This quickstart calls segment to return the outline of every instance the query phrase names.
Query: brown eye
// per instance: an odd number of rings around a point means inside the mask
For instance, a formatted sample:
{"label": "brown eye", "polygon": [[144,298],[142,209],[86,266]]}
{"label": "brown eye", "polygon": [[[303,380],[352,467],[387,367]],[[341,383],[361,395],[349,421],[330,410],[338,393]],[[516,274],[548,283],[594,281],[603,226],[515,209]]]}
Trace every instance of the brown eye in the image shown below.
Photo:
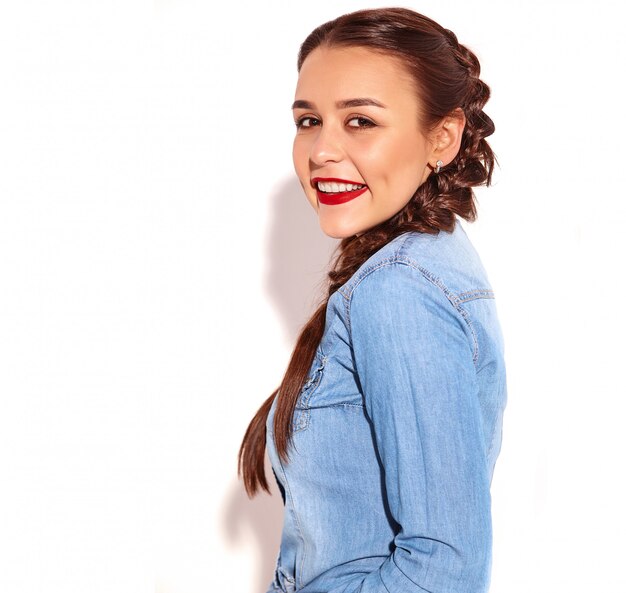
{"label": "brown eye", "polygon": [[348,126],[356,128],[366,128],[375,126],[375,124],[370,120],[362,116],[357,116],[349,119],[348,122]]}
{"label": "brown eye", "polygon": [[310,116],[306,116],[299,119],[294,123],[298,129],[303,128],[309,128],[320,124],[321,122],[317,119]]}

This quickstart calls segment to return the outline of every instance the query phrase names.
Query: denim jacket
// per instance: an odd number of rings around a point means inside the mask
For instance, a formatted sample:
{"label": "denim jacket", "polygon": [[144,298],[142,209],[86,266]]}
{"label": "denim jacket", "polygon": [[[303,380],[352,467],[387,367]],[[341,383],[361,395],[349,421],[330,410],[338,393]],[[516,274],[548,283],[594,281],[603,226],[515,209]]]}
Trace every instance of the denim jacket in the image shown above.
{"label": "denim jacket", "polygon": [[373,254],[329,299],[323,336],[296,406],[289,464],[278,459],[273,439],[274,400],[267,421],[267,452],[285,505],[284,524],[274,578],[266,593],[483,593],[489,589],[492,538],[490,486],[495,462],[500,450],[503,413],[507,396],[504,347],[493,291],[477,253],[458,220],[453,231],[435,235],[410,231],[398,236]]}

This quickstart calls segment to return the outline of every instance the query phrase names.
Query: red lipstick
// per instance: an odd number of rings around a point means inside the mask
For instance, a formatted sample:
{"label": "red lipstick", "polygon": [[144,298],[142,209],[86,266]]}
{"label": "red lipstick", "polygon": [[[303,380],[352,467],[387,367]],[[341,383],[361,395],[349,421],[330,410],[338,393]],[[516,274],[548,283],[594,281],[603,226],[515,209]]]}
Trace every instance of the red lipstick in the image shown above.
{"label": "red lipstick", "polygon": [[329,183],[333,182],[337,183],[357,185],[362,185],[361,183],[353,181],[334,178],[313,178],[311,181],[312,185],[316,188],[317,196],[320,203],[327,205],[338,205],[349,201],[363,194],[368,188],[365,184],[362,188],[350,191],[328,193],[320,191],[318,184],[320,182],[325,183]]}

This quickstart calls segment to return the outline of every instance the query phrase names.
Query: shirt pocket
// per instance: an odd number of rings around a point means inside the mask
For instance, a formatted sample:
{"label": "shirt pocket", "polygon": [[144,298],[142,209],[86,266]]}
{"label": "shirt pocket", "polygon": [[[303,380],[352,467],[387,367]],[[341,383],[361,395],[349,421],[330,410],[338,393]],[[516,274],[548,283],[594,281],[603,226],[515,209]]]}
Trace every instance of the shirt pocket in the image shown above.
{"label": "shirt pocket", "polygon": [[305,430],[309,426],[311,410],[309,406],[312,395],[317,391],[323,378],[325,366],[328,358],[318,346],[308,377],[302,388],[297,400],[294,412],[292,424],[294,433],[300,431]]}

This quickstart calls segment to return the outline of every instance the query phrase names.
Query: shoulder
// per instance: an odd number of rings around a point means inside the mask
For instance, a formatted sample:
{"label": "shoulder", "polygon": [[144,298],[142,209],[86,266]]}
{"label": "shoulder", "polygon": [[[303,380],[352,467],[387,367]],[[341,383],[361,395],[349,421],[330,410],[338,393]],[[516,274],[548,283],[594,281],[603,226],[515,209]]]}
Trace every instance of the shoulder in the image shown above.
{"label": "shoulder", "polygon": [[366,292],[373,295],[383,296],[387,290],[396,288],[401,285],[421,284],[425,281],[437,288],[452,304],[458,304],[474,298],[493,298],[493,291],[480,258],[461,224],[457,222],[452,232],[443,231],[433,234],[410,231],[396,237],[367,259],[353,275],[339,290],[346,301],[350,302],[357,293]]}
{"label": "shoulder", "polygon": [[395,238],[369,258],[338,291],[337,299],[343,300],[342,313],[348,333],[352,336],[354,327],[368,327],[395,326],[399,332],[431,331],[430,336],[464,334],[466,343],[471,348],[474,364],[479,360],[479,336],[477,330],[484,325],[487,334],[497,332],[494,302],[495,296],[479,256],[459,222],[452,232],[441,231],[437,234],[407,232]]}

